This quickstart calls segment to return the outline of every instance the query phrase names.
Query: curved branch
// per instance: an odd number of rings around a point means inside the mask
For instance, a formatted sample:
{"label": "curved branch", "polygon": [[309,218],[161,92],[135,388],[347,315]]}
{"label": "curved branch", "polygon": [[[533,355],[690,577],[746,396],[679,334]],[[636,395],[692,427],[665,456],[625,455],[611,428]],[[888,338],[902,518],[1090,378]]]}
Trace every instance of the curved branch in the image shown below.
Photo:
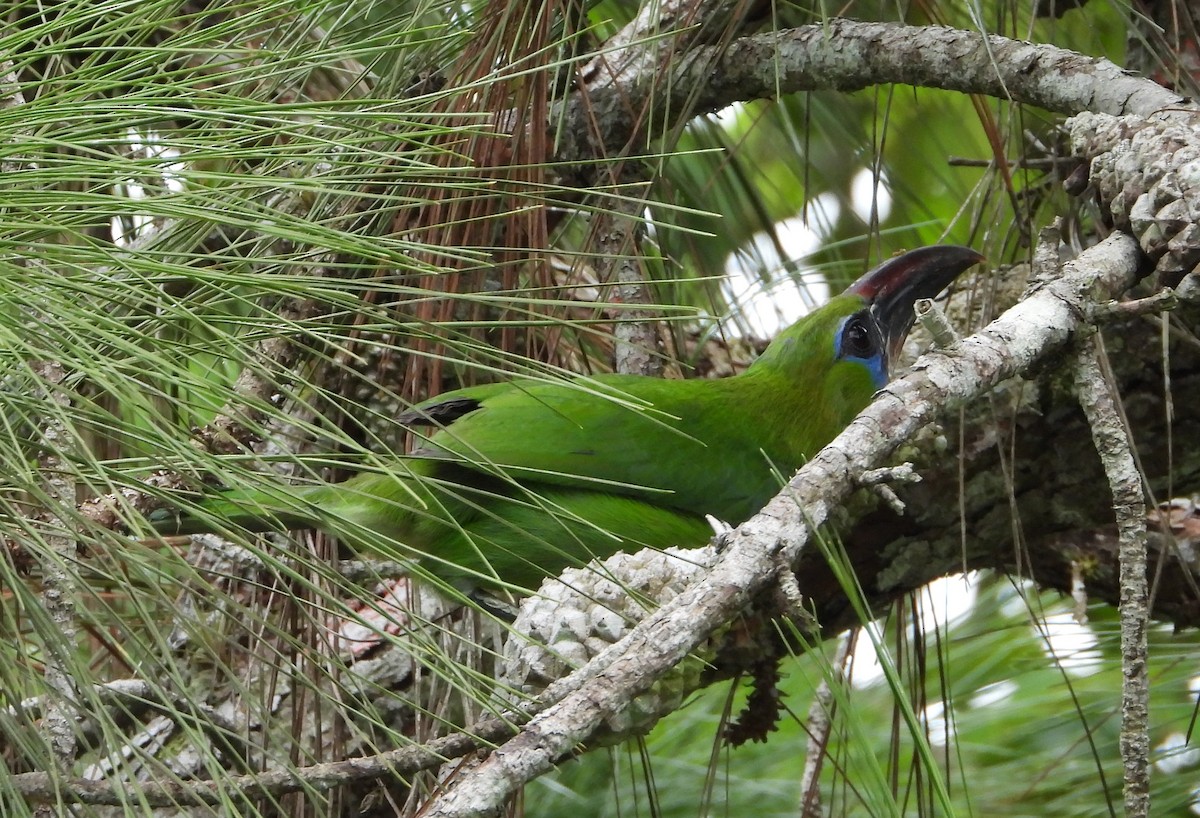
{"label": "curved branch", "polygon": [[706,106],[724,107],[735,93],[739,99],[769,98],[781,93],[822,90],[854,91],[881,84],[894,83],[977,94],[1031,104],[1057,113],[1070,114],[1088,111],[1118,115],[1135,113],[1144,115],[1183,102],[1183,98],[1152,81],[1131,74],[1107,60],[1056,47],[944,27],[859,22],[837,19],[828,23],[739,39],[714,63],[712,76],[694,76],[695,66],[705,64],[707,55],[700,50],[679,63],[680,82],[704,82]]}
{"label": "curved branch", "polygon": [[[1116,115],[1149,113],[1186,103],[1183,98],[1148,79],[1135,76],[1106,60],[1055,47],[944,27],[924,27],[833,19],[824,24],[741,37],[726,45],[690,48],[666,69],[656,60],[627,60],[622,72],[587,75],[587,84],[564,102],[563,116],[553,115],[550,122],[562,122],[560,147],[555,159],[564,163],[592,163],[597,156],[624,155],[630,145],[646,145],[650,137],[641,130],[646,124],[674,120],[682,110],[690,115],[722,109],[732,103],[816,90],[854,91],[878,84],[896,83],[992,96],[1067,114],[1089,111]],[[597,171],[587,165],[566,174],[584,179]]]}

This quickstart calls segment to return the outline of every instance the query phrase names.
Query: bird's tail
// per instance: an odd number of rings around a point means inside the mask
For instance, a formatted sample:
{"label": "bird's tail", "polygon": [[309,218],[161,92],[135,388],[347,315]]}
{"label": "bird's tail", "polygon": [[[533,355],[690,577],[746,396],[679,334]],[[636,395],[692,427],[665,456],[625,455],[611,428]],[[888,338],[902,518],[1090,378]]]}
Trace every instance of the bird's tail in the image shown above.
{"label": "bird's tail", "polygon": [[240,531],[255,533],[317,527],[317,520],[311,500],[306,497],[320,487],[308,488],[289,487],[286,494],[281,494],[281,490],[266,490],[248,489],[226,490],[193,503],[180,503],[177,507],[159,510],[150,517],[150,523],[158,533],[166,535],[183,535]]}
{"label": "bird's tail", "polygon": [[342,483],[297,487],[283,484],[248,490],[230,490],[196,501],[180,513],[156,516],[151,522],[161,534],[262,532],[315,527],[332,533],[353,550],[393,559],[417,559],[427,573],[458,587],[495,584],[532,590],[544,577],[626,548],[703,545],[712,535],[707,522],[697,515],[625,496],[556,486],[523,486],[494,479],[445,462],[411,461],[386,471],[362,473]]}
{"label": "bird's tail", "polygon": [[448,506],[449,499],[435,489],[439,465],[426,460],[398,461],[387,470],[365,471],[339,484],[296,485],[267,483],[260,487],[228,489],[188,502],[182,499],[176,507],[156,513],[149,521],[160,534],[182,534],[245,532],[254,533],[312,528],[350,533],[356,528],[366,531],[378,531],[394,536],[407,534],[413,525],[433,508],[445,508],[439,519],[469,517],[460,508]]}

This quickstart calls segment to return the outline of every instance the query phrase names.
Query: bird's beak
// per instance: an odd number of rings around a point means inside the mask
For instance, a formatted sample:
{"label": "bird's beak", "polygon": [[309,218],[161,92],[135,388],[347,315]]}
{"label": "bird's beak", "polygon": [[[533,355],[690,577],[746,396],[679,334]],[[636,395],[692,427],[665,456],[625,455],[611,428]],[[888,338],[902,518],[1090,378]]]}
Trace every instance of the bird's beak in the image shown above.
{"label": "bird's beak", "polygon": [[914,321],[914,304],[918,299],[932,298],[968,268],[984,260],[983,256],[970,248],[944,244],[917,249],[886,261],[865,274],[851,285],[846,292],[860,295],[870,303],[870,310],[885,340],[890,360],[895,360]]}

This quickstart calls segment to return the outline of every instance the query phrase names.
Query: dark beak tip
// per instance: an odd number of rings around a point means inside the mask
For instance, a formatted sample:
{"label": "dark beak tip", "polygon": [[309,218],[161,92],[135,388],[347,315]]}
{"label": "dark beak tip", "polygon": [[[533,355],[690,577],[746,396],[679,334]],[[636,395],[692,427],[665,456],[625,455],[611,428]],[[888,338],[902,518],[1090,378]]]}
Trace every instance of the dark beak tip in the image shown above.
{"label": "dark beak tip", "polygon": [[914,250],[885,261],[855,281],[847,290],[873,302],[896,300],[906,301],[910,304],[920,298],[933,297],[968,268],[985,260],[984,256],[969,247],[954,245],[935,245]]}

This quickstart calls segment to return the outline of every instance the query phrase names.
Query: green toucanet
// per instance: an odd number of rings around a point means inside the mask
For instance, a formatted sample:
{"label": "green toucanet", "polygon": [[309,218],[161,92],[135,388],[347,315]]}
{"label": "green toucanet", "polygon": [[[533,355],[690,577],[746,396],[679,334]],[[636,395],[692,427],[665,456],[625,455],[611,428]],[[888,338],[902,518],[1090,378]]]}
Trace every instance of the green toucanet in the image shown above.
{"label": "green toucanet", "polygon": [[840,432],[884,384],[913,320],[913,302],[935,294],[982,257],[966,247],[938,246],[916,250],[884,262],[827,303],[783,331],[744,373],[721,380],[669,380],[629,375],[603,375],[571,381],[520,379],[457,390],[417,404],[398,419],[424,438],[411,456],[337,484],[225,493],[204,500],[183,519],[155,521],[160,530],[182,533],[237,527],[255,531],[289,528],[316,528],[335,532],[349,545],[390,556],[417,557],[428,572],[460,586],[500,583],[527,588],[571,565],[641,547],[700,546],[713,536],[706,515],[736,526],[758,511],[805,461]]}

